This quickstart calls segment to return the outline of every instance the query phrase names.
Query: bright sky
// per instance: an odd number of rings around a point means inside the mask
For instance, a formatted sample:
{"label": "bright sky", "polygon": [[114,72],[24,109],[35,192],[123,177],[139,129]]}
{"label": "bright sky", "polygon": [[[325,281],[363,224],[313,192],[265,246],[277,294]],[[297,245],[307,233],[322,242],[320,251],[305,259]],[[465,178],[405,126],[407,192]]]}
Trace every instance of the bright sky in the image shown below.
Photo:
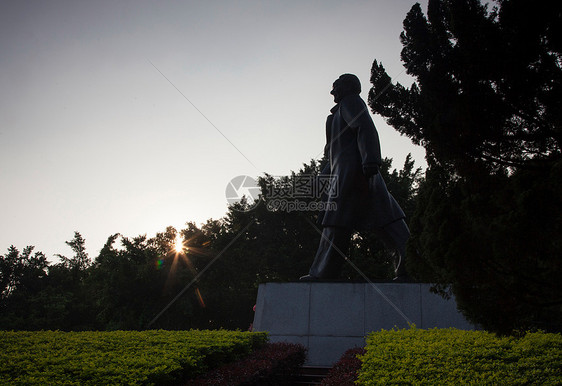
{"label": "bright sky", "polygon": [[[189,220],[199,224],[223,217],[228,209],[224,191],[229,181],[237,176],[284,175],[321,156],[325,140],[324,123],[334,100],[329,93],[333,82],[341,73],[354,73],[362,80],[364,100],[367,96],[372,60],[381,60],[394,80],[409,86],[412,80],[404,73],[400,60],[402,22],[414,0],[282,1],[67,0],[0,1],[0,255],[12,244],[21,249],[30,244],[56,262],[55,254],[72,255],[65,243],[79,230],[93,259],[109,236],[117,232],[129,237],[145,234],[151,236],[170,225],[180,228]],[[383,156],[394,158],[394,167],[400,169],[408,152],[413,154],[418,166],[425,166],[424,151],[396,132],[379,117],[373,116],[381,138]]]}

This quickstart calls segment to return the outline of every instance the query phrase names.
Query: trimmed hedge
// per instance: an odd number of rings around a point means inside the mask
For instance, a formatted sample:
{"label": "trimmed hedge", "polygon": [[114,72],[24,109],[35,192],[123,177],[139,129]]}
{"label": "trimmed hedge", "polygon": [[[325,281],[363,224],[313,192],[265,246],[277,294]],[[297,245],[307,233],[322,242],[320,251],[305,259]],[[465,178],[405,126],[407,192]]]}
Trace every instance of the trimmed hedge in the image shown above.
{"label": "trimmed hedge", "polygon": [[288,385],[304,363],[306,356],[306,348],[300,344],[282,343],[271,343],[256,351],[246,358],[236,362],[225,365],[217,369],[213,369],[203,376],[188,382],[187,385],[192,386],[228,386],[241,385],[250,386],[273,385]]}
{"label": "trimmed hedge", "polygon": [[520,338],[510,337],[500,337],[484,331],[467,331],[452,329],[435,329],[423,330],[412,328],[401,330],[381,331],[370,334],[367,339],[366,354],[360,357],[363,363],[359,376],[359,383],[364,385],[385,384],[532,384],[550,385],[562,384],[562,334],[529,333]]}
{"label": "trimmed hedge", "polygon": [[0,378],[4,384],[44,385],[49,384],[90,385],[111,384],[174,384],[185,379],[194,377],[220,364],[240,359],[267,342],[267,334],[235,331],[174,331],[155,330],[151,331],[75,332],[46,331],[28,332],[22,331],[14,332],[0,331]]}

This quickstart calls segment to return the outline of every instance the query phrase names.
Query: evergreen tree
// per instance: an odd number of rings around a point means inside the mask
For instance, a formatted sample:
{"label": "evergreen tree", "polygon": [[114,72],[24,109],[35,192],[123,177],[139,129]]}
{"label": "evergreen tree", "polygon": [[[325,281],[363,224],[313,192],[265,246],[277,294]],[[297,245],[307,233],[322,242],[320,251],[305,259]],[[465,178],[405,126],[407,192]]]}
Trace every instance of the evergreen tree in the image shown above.
{"label": "evergreen tree", "polygon": [[374,112],[382,115],[397,130],[425,148],[429,167],[425,180],[420,187],[417,209],[411,223],[412,238],[409,244],[411,272],[419,279],[438,283],[443,294],[452,289],[462,311],[472,320],[492,330],[504,333],[534,327],[559,330],[562,313],[562,268],[559,261],[562,248],[562,128],[561,124],[562,78],[562,3],[502,0],[491,10],[477,0],[430,0],[425,16],[419,4],[414,5],[404,20],[402,59],[407,71],[417,81],[409,88],[392,83],[381,62],[373,62],[369,104]]}
{"label": "evergreen tree", "polygon": [[552,166],[552,159],[560,155],[562,143],[562,56],[562,4],[558,2],[530,2],[511,0],[499,1],[498,6],[491,12],[477,0],[429,0],[426,18],[419,4],[413,6],[404,21],[404,32],[399,36],[404,47],[401,56],[407,71],[417,82],[408,89],[399,84],[393,85],[382,64],[374,61],[371,79],[373,86],[369,94],[369,104],[373,111],[384,116],[395,129],[426,148],[429,166],[439,165],[448,171],[465,175],[481,170],[488,172],[517,168],[547,168]]}
{"label": "evergreen tree", "polygon": [[41,316],[40,308],[42,304],[37,301],[46,284],[48,262],[44,254],[40,251],[33,253],[34,247],[29,245],[20,252],[16,247],[11,246],[5,255],[0,255],[0,282],[1,286],[0,307],[0,329],[37,329],[42,327],[32,316]]}
{"label": "evergreen tree", "polygon": [[72,270],[84,272],[91,264],[91,260],[87,254],[85,244],[85,240],[79,232],[75,231],[73,239],[65,242],[72,250],[74,252],[74,256],[72,258],[68,258],[59,254],[55,255],[61,260],[63,266]]}

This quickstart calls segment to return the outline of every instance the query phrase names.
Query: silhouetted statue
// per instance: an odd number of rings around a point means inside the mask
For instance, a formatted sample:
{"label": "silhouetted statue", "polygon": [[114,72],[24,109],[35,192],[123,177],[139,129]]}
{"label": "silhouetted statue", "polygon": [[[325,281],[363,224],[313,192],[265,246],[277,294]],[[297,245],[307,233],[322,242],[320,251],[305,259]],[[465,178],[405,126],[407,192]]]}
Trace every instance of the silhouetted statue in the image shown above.
{"label": "silhouetted statue", "polygon": [[301,281],[331,280],[338,277],[349,248],[352,233],[357,230],[376,230],[387,246],[396,250],[399,256],[395,280],[407,281],[405,269],[405,248],[410,232],[404,220],[405,216],[399,205],[388,191],[379,171],[381,164],[381,154],[378,134],[365,103],[360,97],[361,86],[358,78],[351,74],[343,74],[333,84],[332,94],[336,103],[327,119],[326,126],[327,143],[324,150],[329,163],[321,173],[334,177],[335,189],[330,190],[326,198],[327,210],[320,214],[319,221],[323,227],[323,232],[319,247],[308,275],[301,277]]}

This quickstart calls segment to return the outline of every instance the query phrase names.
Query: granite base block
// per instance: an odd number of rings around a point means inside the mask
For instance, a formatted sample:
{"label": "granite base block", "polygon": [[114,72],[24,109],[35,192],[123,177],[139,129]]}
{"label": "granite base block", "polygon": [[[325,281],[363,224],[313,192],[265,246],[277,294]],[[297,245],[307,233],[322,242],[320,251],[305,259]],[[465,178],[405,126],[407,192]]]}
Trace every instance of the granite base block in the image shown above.
{"label": "granite base block", "polygon": [[271,342],[289,342],[303,344],[308,350],[307,366],[332,366],[347,349],[364,346],[366,334],[383,329],[406,328],[411,324],[424,329],[436,327],[443,328],[451,327],[468,330],[477,329],[474,325],[470,324],[457,309],[454,298],[447,300],[429,291],[431,284],[408,283],[266,283],[259,286],[254,325],[254,331],[268,331]]}

